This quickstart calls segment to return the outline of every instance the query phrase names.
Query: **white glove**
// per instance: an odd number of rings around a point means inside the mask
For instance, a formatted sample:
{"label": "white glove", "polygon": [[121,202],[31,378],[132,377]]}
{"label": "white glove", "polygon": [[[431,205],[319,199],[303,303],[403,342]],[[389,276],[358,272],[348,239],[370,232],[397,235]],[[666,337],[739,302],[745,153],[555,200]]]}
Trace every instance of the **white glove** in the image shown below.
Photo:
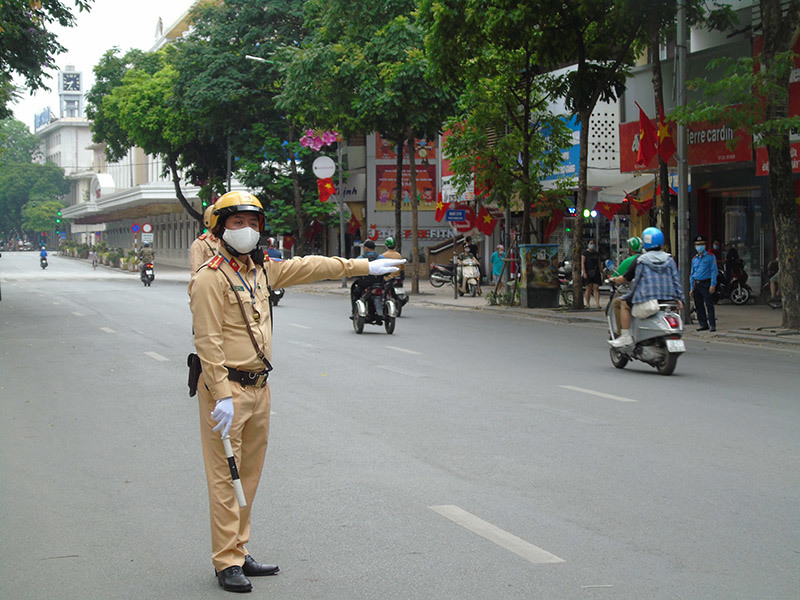
{"label": "white glove", "polygon": [[399,271],[397,265],[401,265],[406,263],[406,259],[388,259],[385,258],[381,259],[377,259],[369,263],[369,275],[384,275]]}
{"label": "white glove", "polygon": [[211,417],[218,423],[212,430],[216,432],[220,432],[221,437],[225,437],[228,436],[234,415],[234,409],[232,399],[232,397],[228,397],[220,399],[216,402],[215,409],[211,413]]}

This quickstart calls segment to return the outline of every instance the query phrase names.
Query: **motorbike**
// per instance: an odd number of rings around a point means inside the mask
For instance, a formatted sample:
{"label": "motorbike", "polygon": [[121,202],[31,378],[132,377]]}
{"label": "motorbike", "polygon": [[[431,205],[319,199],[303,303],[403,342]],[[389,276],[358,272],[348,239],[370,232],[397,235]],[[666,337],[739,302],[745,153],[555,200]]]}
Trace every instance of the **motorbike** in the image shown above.
{"label": "motorbike", "polygon": [[399,303],[392,280],[372,283],[366,287],[355,301],[355,312],[352,316],[353,328],[357,334],[362,334],[365,324],[383,325],[387,334],[394,333]]}
{"label": "motorbike", "polygon": [[270,301],[273,306],[277,306],[280,300],[284,297],[285,290],[282,288],[278,289],[270,289]]}
{"label": "motorbike", "polygon": [[140,277],[145,287],[149,287],[154,279],[154,271],[152,262],[147,262],[144,266],[140,273]]}
{"label": "motorbike", "polygon": [[725,272],[720,268],[718,272],[717,285],[711,299],[716,304],[719,300],[728,299],[734,304],[739,305],[743,305],[748,302],[752,293],[751,287],[747,284],[748,276],[744,269],[744,261],[737,260],[730,272],[731,276],[729,281]]}
{"label": "motorbike", "polygon": [[458,266],[459,294],[469,293],[470,297],[475,297],[479,290],[480,273],[477,260],[473,256],[469,255],[461,260]]}
{"label": "motorbike", "polygon": [[40,266],[43,270],[47,268],[48,264],[47,258],[45,257],[40,257]]}
{"label": "motorbike", "polygon": [[574,294],[572,273],[571,262],[566,260],[559,263],[558,272],[561,304],[568,307],[572,306],[574,302]]}
{"label": "motorbike", "polygon": [[397,317],[400,317],[402,313],[402,307],[408,303],[409,297],[406,293],[404,287],[404,276],[395,276],[390,281],[394,288],[394,293],[397,299]]}
{"label": "motorbike", "polygon": [[453,274],[451,265],[432,263],[431,262],[430,267],[429,281],[433,287],[440,287],[446,284],[453,284]]}
{"label": "motorbike", "polygon": [[[631,318],[630,332],[634,340],[634,345],[621,348],[610,347],[610,356],[612,364],[619,369],[623,369],[630,360],[639,360],[656,368],[660,375],[671,375],[675,370],[678,358],[685,350],[685,343],[682,338],[684,331],[683,321],[679,311],[677,302],[659,302],[659,311],[646,318]],[[620,294],[617,288],[612,282],[607,280],[607,284],[611,285],[612,293],[605,310],[608,323],[610,340],[616,339],[618,330],[612,301]]]}

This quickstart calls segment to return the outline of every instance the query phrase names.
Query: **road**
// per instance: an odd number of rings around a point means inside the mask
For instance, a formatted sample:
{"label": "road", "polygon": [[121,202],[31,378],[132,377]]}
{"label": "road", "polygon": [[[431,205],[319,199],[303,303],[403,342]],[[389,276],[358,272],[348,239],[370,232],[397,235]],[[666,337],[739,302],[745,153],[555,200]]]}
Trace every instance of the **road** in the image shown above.
{"label": "road", "polygon": [[[800,591],[800,404],[798,351],[692,341],[671,378],[639,363],[620,371],[611,367],[603,331],[594,325],[564,324],[479,311],[426,308],[411,300],[391,337],[372,325],[359,337],[349,324],[347,298],[289,289],[275,316],[270,449],[253,516],[253,555],[282,567],[278,577],[255,579],[253,597],[287,600],[420,599],[796,599]],[[4,253],[0,261],[0,538],[0,597],[7,599],[198,599],[226,597],[213,579],[196,399],[187,398],[185,358],[191,350],[191,322],[185,286],[158,280],[145,289],[135,276],[52,255],[44,272],[35,253]]]}

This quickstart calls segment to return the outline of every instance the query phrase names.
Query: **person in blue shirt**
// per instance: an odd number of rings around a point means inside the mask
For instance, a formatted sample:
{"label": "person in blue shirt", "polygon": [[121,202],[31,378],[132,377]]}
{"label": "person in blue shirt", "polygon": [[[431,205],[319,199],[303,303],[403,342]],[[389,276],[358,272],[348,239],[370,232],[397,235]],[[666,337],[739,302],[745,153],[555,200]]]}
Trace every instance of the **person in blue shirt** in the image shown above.
{"label": "person in blue shirt", "polygon": [[271,237],[268,240],[268,246],[266,252],[268,257],[272,260],[282,260],[282,255],[281,251],[277,249],[276,245],[277,245],[275,238]]}
{"label": "person in blue shirt", "polygon": [[706,238],[702,235],[698,235],[694,241],[695,249],[697,253],[692,259],[690,277],[690,287],[696,310],[699,326],[698,331],[716,331],[715,309],[712,297],[717,284],[718,266],[714,255],[706,251]]}
{"label": "person in blue shirt", "polygon": [[503,244],[498,244],[495,251],[490,257],[490,262],[492,270],[492,281],[494,284],[498,284],[503,271],[505,255]]}
{"label": "person in blue shirt", "polygon": [[45,258],[49,255],[48,254],[44,246],[42,246],[41,249],[40,254],[40,258]]}

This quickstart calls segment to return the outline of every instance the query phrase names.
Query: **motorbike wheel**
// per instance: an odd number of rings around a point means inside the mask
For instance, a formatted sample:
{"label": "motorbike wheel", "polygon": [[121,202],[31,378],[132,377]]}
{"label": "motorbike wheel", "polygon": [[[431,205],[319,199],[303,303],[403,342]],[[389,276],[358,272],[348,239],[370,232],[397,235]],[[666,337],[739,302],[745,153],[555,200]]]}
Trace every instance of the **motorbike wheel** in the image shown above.
{"label": "motorbike wheel", "polygon": [[430,282],[432,286],[437,288],[443,286],[446,282],[445,277],[437,272],[435,272],[430,274],[429,278],[429,282]]}
{"label": "motorbike wheel", "polygon": [[362,317],[357,314],[353,317],[352,323],[353,321],[353,327],[356,333],[360,334],[363,332],[365,321],[364,317]]}
{"label": "motorbike wheel", "polygon": [[469,293],[471,297],[475,297],[477,294],[477,285],[475,284],[469,283],[471,284],[468,284],[469,289]]}
{"label": "motorbike wheel", "polygon": [[384,316],[383,320],[384,322],[384,327],[387,334],[391,334],[394,332],[396,321],[396,317]]}
{"label": "motorbike wheel", "polygon": [[730,298],[733,303],[737,305],[742,305],[746,304],[750,297],[750,293],[748,289],[742,286],[738,286],[732,290],[731,289]]}
{"label": "motorbike wheel", "polygon": [[616,349],[612,347],[610,350],[610,358],[612,363],[615,368],[622,369],[626,366],[629,361],[628,357],[620,352]]}
{"label": "motorbike wheel", "polygon": [[659,374],[664,375],[670,375],[674,372],[677,362],[680,353],[668,353],[665,361],[656,367]]}

